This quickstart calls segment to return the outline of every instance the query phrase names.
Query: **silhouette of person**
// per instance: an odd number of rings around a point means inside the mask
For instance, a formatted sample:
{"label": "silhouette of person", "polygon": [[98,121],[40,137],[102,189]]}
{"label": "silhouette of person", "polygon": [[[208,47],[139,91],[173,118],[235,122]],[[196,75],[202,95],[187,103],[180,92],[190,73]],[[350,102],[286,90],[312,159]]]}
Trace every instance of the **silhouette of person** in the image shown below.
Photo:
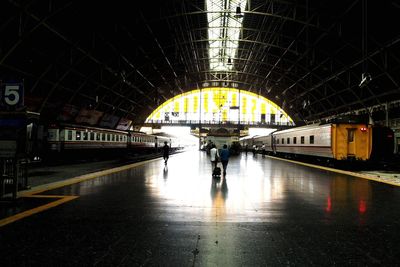
{"label": "silhouette of person", "polygon": [[215,145],[216,144],[212,144],[210,151],[210,158],[212,166],[212,170],[214,170],[217,166],[219,155],[218,151]]}
{"label": "silhouette of person", "polygon": [[163,158],[166,165],[169,158],[169,147],[166,141],[164,142],[163,151]]}
{"label": "silhouette of person", "polygon": [[226,143],[225,145],[224,143],[223,148],[220,153],[221,162],[223,167],[223,174],[226,175],[226,170],[228,163],[230,155],[230,153],[228,149]]}

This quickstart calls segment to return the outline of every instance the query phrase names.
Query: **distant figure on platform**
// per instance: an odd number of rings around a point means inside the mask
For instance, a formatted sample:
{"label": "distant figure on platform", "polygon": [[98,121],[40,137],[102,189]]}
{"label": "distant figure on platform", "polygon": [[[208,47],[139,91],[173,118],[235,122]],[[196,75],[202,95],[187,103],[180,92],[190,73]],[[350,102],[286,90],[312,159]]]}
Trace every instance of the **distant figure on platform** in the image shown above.
{"label": "distant figure on platform", "polygon": [[256,145],[253,145],[253,156],[256,156],[257,150],[258,149]]}
{"label": "distant figure on platform", "polygon": [[263,142],[262,147],[262,157],[265,157],[265,145]]}
{"label": "distant figure on platform", "polygon": [[168,145],[167,141],[164,142],[163,151],[163,158],[166,165],[167,163],[167,162],[169,158],[169,151],[170,147]]}
{"label": "distant figure on platform", "polygon": [[212,170],[214,170],[217,166],[219,155],[218,151],[215,145],[216,144],[212,144],[210,151],[210,158],[212,166]]}
{"label": "distant figure on platform", "polygon": [[228,149],[226,144],[224,144],[220,154],[221,161],[223,168],[223,174],[226,175],[226,170],[228,163],[230,155],[230,153]]}
{"label": "distant figure on platform", "polygon": [[247,157],[248,149],[248,144],[245,145],[245,151]]}

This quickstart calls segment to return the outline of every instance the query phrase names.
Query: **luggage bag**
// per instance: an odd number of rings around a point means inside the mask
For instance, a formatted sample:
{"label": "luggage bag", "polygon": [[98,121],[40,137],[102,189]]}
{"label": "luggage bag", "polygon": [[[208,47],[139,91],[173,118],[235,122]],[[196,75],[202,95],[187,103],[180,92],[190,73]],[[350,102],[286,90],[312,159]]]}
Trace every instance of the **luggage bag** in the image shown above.
{"label": "luggage bag", "polygon": [[219,167],[215,167],[213,171],[213,176],[220,176],[221,174],[221,168]]}

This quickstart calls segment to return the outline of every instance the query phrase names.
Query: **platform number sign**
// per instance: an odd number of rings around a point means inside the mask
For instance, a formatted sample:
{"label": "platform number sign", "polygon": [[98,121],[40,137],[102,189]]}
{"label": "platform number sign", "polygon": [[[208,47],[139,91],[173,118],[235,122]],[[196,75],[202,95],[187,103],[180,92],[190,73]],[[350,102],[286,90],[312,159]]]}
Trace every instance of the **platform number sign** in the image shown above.
{"label": "platform number sign", "polygon": [[21,83],[2,83],[0,89],[0,106],[2,110],[14,110],[23,107],[24,103],[24,91],[23,84]]}

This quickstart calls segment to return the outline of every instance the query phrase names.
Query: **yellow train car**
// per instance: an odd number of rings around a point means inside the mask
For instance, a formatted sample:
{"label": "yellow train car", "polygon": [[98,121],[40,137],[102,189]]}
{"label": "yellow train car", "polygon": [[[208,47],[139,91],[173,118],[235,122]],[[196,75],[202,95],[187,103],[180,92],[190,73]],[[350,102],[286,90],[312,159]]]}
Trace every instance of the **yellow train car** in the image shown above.
{"label": "yellow train car", "polygon": [[[251,140],[246,139],[246,144],[256,145],[259,147],[264,147],[266,153],[277,155],[281,154],[288,155],[299,155],[319,157],[333,159],[338,161],[353,160],[361,161],[374,160],[380,160],[388,158],[393,154],[394,135],[392,130],[389,127],[368,125],[364,123],[328,123],[326,124],[318,124],[303,126],[275,132],[267,136],[258,137]],[[245,140],[241,140],[243,146]]]}
{"label": "yellow train car", "polygon": [[366,126],[365,124],[331,124],[332,142],[332,147],[333,157],[337,160],[344,160],[353,159],[360,160],[364,161],[369,159],[372,151],[372,126],[370,125]]}

